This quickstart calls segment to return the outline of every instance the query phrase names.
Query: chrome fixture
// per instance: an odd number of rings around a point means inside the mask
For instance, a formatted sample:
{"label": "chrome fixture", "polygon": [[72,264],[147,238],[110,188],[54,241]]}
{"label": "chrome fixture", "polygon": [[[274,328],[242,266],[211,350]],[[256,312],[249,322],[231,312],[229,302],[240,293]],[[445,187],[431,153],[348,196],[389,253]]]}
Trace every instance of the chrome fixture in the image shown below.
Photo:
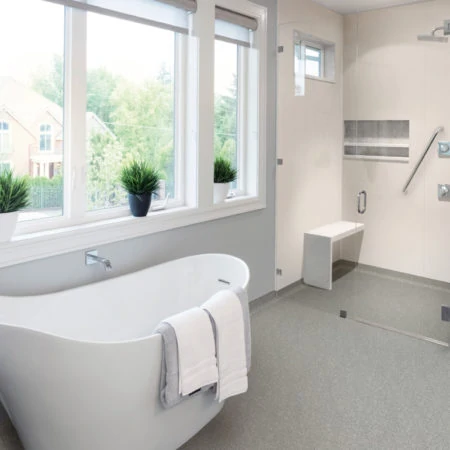
{"label": "chrome fixture", "polygon": [[[367,192],[364,190],[360,192],[359,193],[357,197],[358,201],[357,206],[358,212],[359,214],[363,214],[366,212],[367,206]],[[364,205],[362,208],[361,205],[361,197],[364,197]]]}
{"label": "chrome fixture", "polygon": [[419,168],[426,156],[431,147],[439,134],[444,131],[444,127],[438,127],[433,134],[424,152],[419,160],[415,166],[403,189],[403,193],[406,193],[408,188],[414,177]]}
{"label": "chrome fixture", "polygon": [[439,147],[439,157],[450,157],[450,142],[440,142],[438,143]]}
{"label": "chrome fixture", "polygon": [[85,252],[85,265],[101,264],[103,265],[105,270],[108,271],[112,271],[112,266],[110,260],[102,257],[98,256],[98,251],[97,250],[93,250]]}
{"label": "chrome fixture", "polygon": [[[442,43],[446,43],[448,42],[448,38],[446,36],[450,35],[450,20],[445,20],[443,26],[437,27],[432,30],[430,34],[422,34],[417,37],[419,41],[436,42]],[[444,36],[440,36],[435,34],[439,31],[443,31]]]}
{"label": "chrome fixture", "polygon": [[439,201],[450,201],[450,185],[448,184],[438,184],[438,197]]}

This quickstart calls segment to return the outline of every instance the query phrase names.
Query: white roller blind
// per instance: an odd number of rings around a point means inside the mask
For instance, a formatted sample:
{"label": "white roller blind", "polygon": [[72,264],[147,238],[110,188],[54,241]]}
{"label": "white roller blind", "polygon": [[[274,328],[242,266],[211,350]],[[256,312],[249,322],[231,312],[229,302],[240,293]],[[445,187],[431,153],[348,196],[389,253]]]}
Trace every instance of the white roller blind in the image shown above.
{"label": "white roller blind", "polygon": [[196,0],[45,0],[54,3],[61,4],[65,6],[72,7],[136,22],[168,29],[178,32],[184,33],[188,33],[188,14],[196,11],[197,7]]}
{"label": "white roller blind", "polygon": [[215,31],[216,39],[225,40],[223,41],[231,42],[248,47],[250,47],[252,41],[251,36],[251,32],[256,30],[258,26],[258,21],[254,18],[220,7],[216,6],[215,11]]}

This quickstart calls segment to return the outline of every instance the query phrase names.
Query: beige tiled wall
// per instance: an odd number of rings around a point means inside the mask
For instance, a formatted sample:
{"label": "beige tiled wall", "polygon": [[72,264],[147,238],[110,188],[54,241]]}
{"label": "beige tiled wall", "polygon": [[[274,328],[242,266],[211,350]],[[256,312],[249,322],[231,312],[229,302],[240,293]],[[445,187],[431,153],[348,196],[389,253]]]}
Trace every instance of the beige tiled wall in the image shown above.
{"label": "beige tiled wall", "polygon": [[[439,126],[447,127],[439,140],[450,140],[450,44],[419,42],[416,35],[426,33],[450,17],[450,2],[446,0],[435,1],[347,16],[344,22],[344,120],[410,120],[410,162],[401,163],[345,160],[343,166],[343,219],[360,219],[356,213],[355,198],[358,191],[365,189],[368,193],[368,209],[363,219],[366,227],[359,258],[362,263],[450,282],[450,203],[437,201],[437,183],[450,183],[450,160],[439,159],[434,145],[406,195],[402,193],[403,186],[432,133]],[[348,240],[342,247],[344,258],[355,259],[359,252],[354,240]]]}

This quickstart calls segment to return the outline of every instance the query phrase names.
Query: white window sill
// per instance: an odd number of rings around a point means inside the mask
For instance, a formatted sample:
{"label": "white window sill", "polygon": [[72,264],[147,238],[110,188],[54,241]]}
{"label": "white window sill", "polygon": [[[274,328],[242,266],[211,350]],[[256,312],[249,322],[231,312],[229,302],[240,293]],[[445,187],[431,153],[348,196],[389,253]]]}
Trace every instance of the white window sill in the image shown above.
{"label": "white window sill", "polygon": [[336,84],[336,80],[334,79],[323,77],[318,77],[310,75],[305,75],[305,78],[311,80],[317,81],[324,82],[332,84]]}
{"label": "white window sill", "polygon": [[149,213],[146,217],[138,218],[130,216],[98,221],[76,226],[66,227],[14,236],[11,242],[0,243],[0,268],[79,250],[87,249],[101,245],[169,230],[266,208],[266,204],[256,197],[242,197],[232,198],[221,204],[217,204],[207,209],[192,208],[183,206]]}

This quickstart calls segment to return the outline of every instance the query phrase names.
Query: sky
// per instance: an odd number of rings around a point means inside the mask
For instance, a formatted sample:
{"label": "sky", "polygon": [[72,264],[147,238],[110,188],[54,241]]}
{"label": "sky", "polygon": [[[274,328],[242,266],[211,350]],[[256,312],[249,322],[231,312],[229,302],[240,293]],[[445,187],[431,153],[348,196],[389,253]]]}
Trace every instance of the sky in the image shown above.
{"label": "sky", "polygon": [[[2,55],[0,59],[0,76],[12,76],[25,84],[30,84],[33,72],[50,69],[54,53],[62,56],[64,49],[64,7],[40,0],[2,0],[2,12],[0,16],[0,42],[2,42]],[[88,68],[104,67],[115,73],[137,82],[149,77],[155,77],[164,63],[168,70],[173,71],[174,51],[174,40],[172,32],[144,25],[91,13],[88,13],[88,44],[87,60]],[[217,69],[215,79],[217,93],[226,93],[233,80],[233,72],[236,68],[236,52],[232,45],[220,45],[220,56],[216,64]]]}
{"label": "sky", "polygon": [[31,73],[41,66],[44,67],[49,65],[53,54],[62,54],[64,46],[64,18],[63,7],[34,0],[8,1],[2,0],[2,5],[0,17],[0,40],[2,44],[2,56],[0,60],[0,76],[12,76],[24,83],[28,84]]}

